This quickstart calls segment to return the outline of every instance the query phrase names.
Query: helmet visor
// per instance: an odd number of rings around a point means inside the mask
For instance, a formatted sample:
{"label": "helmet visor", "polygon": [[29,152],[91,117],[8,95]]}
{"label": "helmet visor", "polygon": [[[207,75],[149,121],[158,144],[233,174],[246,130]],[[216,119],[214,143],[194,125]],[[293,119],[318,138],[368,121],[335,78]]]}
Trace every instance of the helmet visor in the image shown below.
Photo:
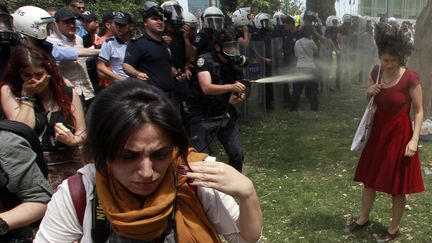
{"label": "helmet visor", "polygon": [[182,7],[179,5],[172,5],[164,7],[164,16],[166,19],[166,21],[180,24],[183,22]]}
{"label": "helmet visor", "polygon": [[262,29],[263,28],[269,28],[269,20],[267,19],[263,19],[265,20],[261,20]]}
{"label": "helmet visor", "polygon": [[53,17],[43,17],[39,20],[36,20],[35,23],[36,24],[40,25],[45,24],[51,23],[56,21],[55,20]]}
{"label": "helmet visor", "polygon": [[224,17],[218,16],[209,16],[211,17],[206,17],[205,20],[206,27],[213,29],[219,31],[217,30],[222,30],[224,26]]}
{"label": "helmet visor", "polygon": [[276,25],[280,26],[284,24],[283,17],[279,16],[278,15],[275,19],[275,21]]}
{"label": "helmet visor", "polygon": [[240,54],[239,49],[239,45],[238,41],[227,41],[229,42],[224,42],[222,45],[222,50],[225,55],[232,57],[239,56]]}

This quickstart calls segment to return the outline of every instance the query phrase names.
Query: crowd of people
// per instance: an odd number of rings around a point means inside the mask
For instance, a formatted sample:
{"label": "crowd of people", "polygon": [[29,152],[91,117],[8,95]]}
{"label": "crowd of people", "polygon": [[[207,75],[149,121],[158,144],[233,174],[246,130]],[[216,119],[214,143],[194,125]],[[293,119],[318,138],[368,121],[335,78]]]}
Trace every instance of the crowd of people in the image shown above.
{"label": "crowd of people", "polygon": [[[319,111],[320,81],[326,70],[319,63],[321,46],[329,46],[337,56],[346,51],[340,40],[341,35],[353,35],[353,18],[342,21],[332,15],[324,24],[314,12],[306,12],[299,23],[296,19],[277,11],[272,18],[266,13],[254,14],[242,8],[234,12],[230,21],[218,7],[208,7],[203,13],[199,22],[193,14],[184,11],[177,1],[166,1],[160,5],[153,1],[146,1],[140,12],[144,26],[135,26],[135,16],[123,11],[109,11],[103,15],[101,24],[97,13],[86,10],[84,0],[72,0],[69,8],[50,8],[45,10],[34,6],[22,6],[11,15],[3,5],[0,11],[1,38],[0,85],[0,119],[22,123],[40,142],[40,151],[47,165],[46,172],[30,161],[40,157],[32,144],[10,132],[0,131],[2,145],[0,154],[13,157],[14,164],[0,165],[0,196],[13,193],[19,196],[19,202],[11,205],[0,202],[0,242],[32,242],[34,233],[26,227],[42,218],[34,242],[220,242],[219,234],[230,242],[259,242],[262,238],[262,214],[253,182],[242,174],[244,153],[240,138],[237,106],[247,98],[247,84],[245,70],[248,62],[261,62],[263,77],[279,74],[280,68],[308,74],[308,78],[284,86],[292,113],[298,110],[303,89],[310,102],[310,110]],[[376,96],[380,124],[395,120],[395,114],[406,129],[392,146],[392,154],[380,153],[382,157],[376,157],[377,149],[388,151],[388,143],[377,138],[368,143],[362,155],[355,179],[364,183],[365,187],[359,219],[348,226],[347,230],[352,233],[366,225],[376,190],[394,195],[393,219],[383,239],[391,240],[398,235],[406,194],[423,191],[417,151],[419,125],[422,119],[421,90],[417,74],[403,67],[408,53],[401,53],[392,47],[393,43],[378,37],[401,32],[395,26],[384,24],[374,33],[383,72],[382,83],[368,87],[368,97]],[[216,162],[212,150],[212,142],[217,136],[228,156],[228,163]],[[394,94],[386,91],[395,86],[404,96],[390,111],[383,108]],[[275,96],[273,84],[265,84],[266,109],[274,109]],[[392,173],[383,175],[384,165],[371,172],[371,163],[378,159],[386,162],[386,166],[398,168]],[[410,43],[405,32],[392,38],[406,49]],[[344,71],[342,64],[337,72],[335,88],[340,89],[340,81]],[[408,115],[412,102],[415,113],[414,133]],[[25,171],[20,179],[2,180],[2,176],[16,175],[18,171]],[[131,35],[136,27],[142,29],[140,37]],[[403,167],[406,157],[411,158],[410,167]],[[35,207],[34,213],[25,215],[24,210]],[[264,43],[264,52],[252,44]],[[384,179],[371,182],[377,173]],[[371,134],[381,133],[379,124]],[[397,136],[389,127],[388,136]],[[377,70],[372,70],[372,79],[376,78]],[[366,31],[373,36],[373,28]]]}

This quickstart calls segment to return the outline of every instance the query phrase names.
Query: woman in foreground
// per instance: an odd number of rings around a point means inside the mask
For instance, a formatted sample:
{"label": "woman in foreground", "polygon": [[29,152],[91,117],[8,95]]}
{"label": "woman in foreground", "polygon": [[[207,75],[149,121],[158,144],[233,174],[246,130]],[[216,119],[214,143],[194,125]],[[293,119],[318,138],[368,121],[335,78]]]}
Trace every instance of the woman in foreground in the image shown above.
{"label": "woman in foreground", "polygon": [[[108,242],[220,242],[219,235],[223,235],[229,242],[256,242],[261,238],[262,220],[261,210],[253,184],[249,179],[227,164],[218,162],[203,162],[207,155],[198,153],[188,148],[188,140],[180,120],[167,99],[155,88],[141,81],[129,80],[117,82],[106,89],[96,98],[88,113],[88,137],[83,149],[85,159],[95,162],[79,170],[85,186],[87,204],[82,227],[78,221],[67,181],[62,183],[49,204],[47,211],[36,236],[35,242],[72,242],[78,240],[82,242],[93,242],[91,234],[93,215],[91,205],[95,189],[111,228]],[[235,202],[232,196],[238,197],[239,205]]]}

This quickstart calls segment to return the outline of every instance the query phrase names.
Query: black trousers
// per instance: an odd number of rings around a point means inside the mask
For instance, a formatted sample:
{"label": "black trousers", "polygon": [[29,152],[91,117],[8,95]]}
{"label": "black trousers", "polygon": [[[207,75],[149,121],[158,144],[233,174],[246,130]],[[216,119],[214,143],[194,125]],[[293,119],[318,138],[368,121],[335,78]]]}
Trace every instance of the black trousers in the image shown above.
{"label": "black trousers", "polygon": [[224,148],[229,158],[229,164],[240,172],[241,172],[244,158],[244,153],[240,141],[240,134],[238,126],[234,119],[227,116],[211,118],[202,117],[193,117],[191,120],[190,130],[193,146],[200,152],[205,152],[212,156],[213,152],[211,147],[212,139],[216,136]]}
{"label": "black trousers", "polygon": [[[291,97],[291,111],[297,111],[299,106],[300,98],[300,97],[303,92],[304,89],[305,91],[305,96],[309,99],[310,103],[310,110],[314,111],[318,111],[318,97],[319,83],[317,79],[312,80],[296,82],[293,83],[293,91]],[[300,69],[304,72],[308,71],[311,72],[315,72],[315,70],[313,69]]]}

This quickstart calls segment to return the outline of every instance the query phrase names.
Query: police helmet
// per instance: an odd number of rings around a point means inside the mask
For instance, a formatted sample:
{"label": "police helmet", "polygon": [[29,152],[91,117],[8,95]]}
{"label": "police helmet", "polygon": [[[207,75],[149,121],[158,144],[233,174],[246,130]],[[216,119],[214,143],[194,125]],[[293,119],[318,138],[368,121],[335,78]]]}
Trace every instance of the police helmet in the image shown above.
{"label": "police helmet", "polygon": [[46,38],[48,33],[47,28],[48,23],[54,22],[54,18],[46,11],[38,7],[32,6],[24,6],[17,9],[13,15],[13,24],[16,31],[25,35],[38,39],[42,40]]}
{"label": "police helmet", "polygon": [[344,14],[342,17],[343,24],[344,23],[352,23],[353,19],[353,16],[350,14]]}
{"label": "police helmet", "polygon": [[263,13],[261,12],[256,15],[254,19],[254,24],[257,29],[269,28],[269,15],[267,13]]}
{"label": "police helmet", "polygon": [[206,8],[203,14],[204,23],[205,27],[219,31],[220,30],[224,28],[224,21],[225,17],[221,10],[219,8],[212,6],[207,8]]}
{"label": "police helmet", "polygon": [[234,26],[239,27],[237,26],[241,26],[248,25],[250,22],[248,18],[248,14],[249,14],[247,11],[239,9],[239,10],[234,11],[234,12],[232,15],[232,19]]}
{"label": "police helmet", "polygon": [[193,28],[197,28],[198,26],[198,21],[195,15],[189,12],[184,11],[183,14],[183,19],[184,23],[188,25]]}
{"label": "police helmet", "polygon": [[152,1],[148,1],[144,3],[143,10],[142,8],[141,14],[144,19],[146,19],[150,17],[159,17],[163,18],[164,17],[163,12],[163,10],[156,2]]}
{"label": "police helmet", "polygon": [[283,13],[280,11],[278,11],[274,13],[273,18],[273,22],[276,26],[280,26],[284,24],[285,22],[286,24],[286,20],[285,20],[287,16]]}
{"label": "police helmet", "polygon": [[317,16],[317,13],[315,11],[311,10],[307,10],[307,11],[303,13],[302,20],[304,24],[305,20],[306,22],[315,23],[313,22],[318,22],[319,20]]}
{"label": "police helmet", "polygon": [[179,25],[183,24],[183,10],[179,3],[175,1],[170,0],[163,3],[159,6],[163,9],[164,18],[166,22],[179,26]]}
{"label": "police helmet", "polygon": [[326,21],[326,26],[329,27],[335,27],[340,26],[342,22],[340,18],[336,16],[329,16]]}
{"label": "police helmet", "polygon": [[388,23],[393,26],[397,26],[398,24],[397,20],[395,19],[397,18],[391,17],[389,18],[388,19]]}

